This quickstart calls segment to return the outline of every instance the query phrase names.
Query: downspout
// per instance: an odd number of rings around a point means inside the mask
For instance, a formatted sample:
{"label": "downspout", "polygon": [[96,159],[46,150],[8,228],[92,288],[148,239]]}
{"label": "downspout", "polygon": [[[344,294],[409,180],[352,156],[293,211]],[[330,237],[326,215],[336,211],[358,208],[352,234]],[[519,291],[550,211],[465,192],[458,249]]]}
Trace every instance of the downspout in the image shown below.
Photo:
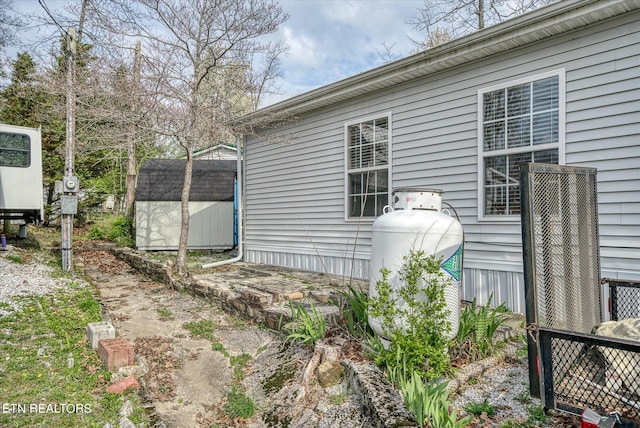
{"label": "downspout", "polygon": [[243,196],[242,192],[243,184],[242,155],[244,137],[239,135],[236,139],[237,143],[237,170],[236,174],[237,186],[237,229],[238,233],[237,256],[231,259],[205,264],[201,265],[201,268],[205,269],[225,265],[234,263],[240,261],[243,257],[243,231],[242,227],[243,221],[243,207],[242,202]]}

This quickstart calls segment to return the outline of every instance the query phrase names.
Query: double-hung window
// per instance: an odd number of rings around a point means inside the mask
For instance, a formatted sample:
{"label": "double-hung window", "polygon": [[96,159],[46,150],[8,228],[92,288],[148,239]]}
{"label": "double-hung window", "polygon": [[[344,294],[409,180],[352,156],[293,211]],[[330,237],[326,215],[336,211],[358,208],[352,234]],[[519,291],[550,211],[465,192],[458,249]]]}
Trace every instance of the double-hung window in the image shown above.
{"label": "double-hung window", "polygon": [[478,95],[479,111],[479,154],[478,159],[479,183],[479,219],[518,219],[520,212],[519,168],[523,163],[531,162],[557,164],[563,163],[564,121],[564,74],[562,70],[507,84],[507,85],[480,90]]}
{"label": "double-hung window", "polygon": [[346,155],[346,218],[375,217],[382,214],[383,207],[389,203],[390,151],[390,133],[389,128],[390,116],[386,115],[345,125]]}

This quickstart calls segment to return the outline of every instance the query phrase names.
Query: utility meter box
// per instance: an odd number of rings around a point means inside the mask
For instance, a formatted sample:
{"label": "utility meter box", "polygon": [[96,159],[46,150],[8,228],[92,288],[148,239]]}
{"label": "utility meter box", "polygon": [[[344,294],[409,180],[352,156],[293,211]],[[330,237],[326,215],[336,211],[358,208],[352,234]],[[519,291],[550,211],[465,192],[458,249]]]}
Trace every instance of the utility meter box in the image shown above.
{"label": "utility meter box", "polygon": [[60,199],[61,203],[61,214],[66,215],[77,215],[77,200],[78,200],[76,195],[62,195]]}
{"label": "utility meter box", "polygon": [[74,176],[69,176],[71,177],[64,177],[63,180],[63,192],[68,193],[77,193],[79,189],[79,182],[78,177]]}

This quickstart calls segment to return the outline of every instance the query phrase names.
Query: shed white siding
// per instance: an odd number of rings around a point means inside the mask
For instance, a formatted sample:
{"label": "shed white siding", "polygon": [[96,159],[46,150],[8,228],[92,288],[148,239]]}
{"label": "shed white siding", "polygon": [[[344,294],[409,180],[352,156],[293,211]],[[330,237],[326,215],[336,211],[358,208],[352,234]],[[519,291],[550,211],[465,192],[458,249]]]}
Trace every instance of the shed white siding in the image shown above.
{"label": "shed white siding", "polygon": [[478,221],[478,170],[477,93],[481,89],[561,69],[565,76],[565,164],[597,167],[602,276],[640,280],[640,93],[640,14],[637,10],[621,16],[449,69],[311,112],[281,127],[246,140],[246,260],[320,271],[340,276],[368,277],[372,221],[352,222],[344,220],[344,123],[362,118],[391,113],[390,130],[393,165],[391,188],[419,186],[442,189],[444,201],[455,207],[465,231],[463,298],[484,303],[492,293],[496,304],[505,300],[514,311],[524,312],[524,294],[522,274],[521,229],[519,221]]}
{"label": "shed white siding", "polygon": [[[136,247],[141,250],[178,250],[181,220],[181,201],[136,201]],[[189,226],[188,249],[228,249],[234,247],[233,236],[233,202],[212,201],[190,201],[189,205],[190,221]]]}

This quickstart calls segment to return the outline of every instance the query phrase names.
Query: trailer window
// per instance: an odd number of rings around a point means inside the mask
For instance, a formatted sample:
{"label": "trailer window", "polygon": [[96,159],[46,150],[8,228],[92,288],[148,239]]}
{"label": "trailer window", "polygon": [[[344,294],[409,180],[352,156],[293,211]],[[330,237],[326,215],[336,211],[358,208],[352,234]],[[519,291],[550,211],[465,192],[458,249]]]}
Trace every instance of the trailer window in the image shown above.
{"label": "trailer window", "polygon": [[30,139],[28,135],[3,132],[0,132],[0,166],[23,167],[30,167]]}

